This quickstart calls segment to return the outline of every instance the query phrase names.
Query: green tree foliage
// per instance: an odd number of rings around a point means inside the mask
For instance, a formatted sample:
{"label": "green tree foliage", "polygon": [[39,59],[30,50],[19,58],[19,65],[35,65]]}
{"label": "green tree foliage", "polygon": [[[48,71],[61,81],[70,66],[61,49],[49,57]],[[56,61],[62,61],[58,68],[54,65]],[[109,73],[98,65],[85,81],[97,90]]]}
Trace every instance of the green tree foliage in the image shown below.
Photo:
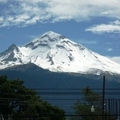
{"label": "green tree foliage", "polygon": [[[86,88],[82,90],[83,96],[83,97],[81,101],[77,101],[73,107],[75,110],[76,116],[78,117],[72,117],[71,120],[102,120],[102,97],[97,93],[96,93],[93,91],[88,87],[86,87]],[[109,116],[107,113],[107,112],[105,113],[106,115],[104,119],[107,120],[115,120],[114,118]],[[94,106],[94,112],[91,112],[91,107]]]}
{"label": "green tree foliage", "polygon": [[65,120],[65,114],[64,110],[61,109],[55,106],[52,106],[48,103],[47,102],[40,99],[40,96],[37,95],[36,91],[27,88],[22,84],[24,83],[23,81],[18,79],[16,80],[9,80],[8,81],[7,76],[0,76],[0,115],[1,113],[4,117],[4,118],[8,119],[8,116],[11,115],[13,120]]}

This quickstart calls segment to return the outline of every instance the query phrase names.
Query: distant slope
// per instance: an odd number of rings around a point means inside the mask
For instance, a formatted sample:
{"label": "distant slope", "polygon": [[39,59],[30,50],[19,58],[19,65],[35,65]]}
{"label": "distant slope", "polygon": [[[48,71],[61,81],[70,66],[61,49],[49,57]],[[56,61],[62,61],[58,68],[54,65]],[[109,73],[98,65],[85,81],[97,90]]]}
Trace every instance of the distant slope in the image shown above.
{"label": "distant slope", "polygon": [[[95,87],[100,88],[102,87],[102,79],[104,74],[100,76],[96,75],[87,74],[81,75],[82,74],[64,73],[60,73],[52,72],[48,70],[43,70],[45,69],[41,68],[34,64],[30,63],[29,64],[21,65],[13,67],[0,70],[0,75],[9,75],[7,76],[11,79],[17,79],[17,78],[21,79],[25,81],[25,85],[32,88],[75,88],[75,87],[79,88],[83,88],[87,86]],[[113,81],[119,81],[120,76],[113,75],[107,74],[106,75],[106,80],[109,81],[107,87],[113,87],[113,86],[113,84],[109,84]],[[114,86],[114,87],[118,87],[116,86]]]}

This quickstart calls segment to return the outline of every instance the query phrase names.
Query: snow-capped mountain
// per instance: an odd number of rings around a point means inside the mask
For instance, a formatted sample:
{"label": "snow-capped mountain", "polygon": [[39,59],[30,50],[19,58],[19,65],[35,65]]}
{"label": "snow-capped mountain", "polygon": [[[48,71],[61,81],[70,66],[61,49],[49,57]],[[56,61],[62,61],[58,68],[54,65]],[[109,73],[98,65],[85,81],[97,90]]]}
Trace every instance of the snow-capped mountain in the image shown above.
{"label": "snow-capped mountain", "polygon": [[23,46],[17,46],[13,44],[7,50],[2,53],[0,53],[0,69],[4,69],[5,68],[23,64],[32,63],[36,64],[36,65],[45,69],[49,69],[50,71],[59,72],[67,72],[84,73],[101,74],[99,73],[107,72],[111,73],[120,74],[120,64],[118,64],[105,57],[98,54],[88,49],[80,44],[76,43],[72,41],[60,34],[50,31],[37,38]]}

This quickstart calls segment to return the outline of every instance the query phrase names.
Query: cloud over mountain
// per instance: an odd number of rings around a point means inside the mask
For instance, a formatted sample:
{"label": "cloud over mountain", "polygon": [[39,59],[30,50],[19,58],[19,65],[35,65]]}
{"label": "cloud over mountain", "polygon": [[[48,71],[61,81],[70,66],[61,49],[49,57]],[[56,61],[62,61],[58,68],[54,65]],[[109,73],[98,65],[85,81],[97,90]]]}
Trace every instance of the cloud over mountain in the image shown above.
{"label": "cloud over mountain", "polygon": [[120,9],[119,4],[120,6],[120,1],[118,0],[103,0],[99,1],[93,0],[82,1],[78,0],[67,0],[63,1],[57,0],[31,0],[33,1],[27,0],[11,0],[13,1],[5,0],[0,0],[0,3],[2,3],[0,6],[1,13],[0,14],[0,27],[13,26],[25,26],[38,23],[39,22],[54,22],[70,20],[80,21],[84,21],[92,19],[94,17],[106,17],[120,19],[120,12],[119,14]]}
{"label": "cloud over mountain", "polygon": [[120,33],[120,22],[118,19],[117,21],[111,22],[107,24],[102,24],[91,27],[86,29],[86,31],[91,31],[91,32],[100,34],[103,33]]}

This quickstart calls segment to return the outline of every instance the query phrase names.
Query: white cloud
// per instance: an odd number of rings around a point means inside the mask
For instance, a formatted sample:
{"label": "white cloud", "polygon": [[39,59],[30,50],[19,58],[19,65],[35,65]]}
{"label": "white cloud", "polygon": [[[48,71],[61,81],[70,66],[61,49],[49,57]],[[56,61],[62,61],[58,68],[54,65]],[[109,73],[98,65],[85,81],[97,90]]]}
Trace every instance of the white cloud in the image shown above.
{"label": "white cloud", "polygon": [[113,50],[112,48],[108,48],[107,51],[109,52]]}
{"label": "white cloud", "polygon": [[120,64],[120,56],[110,57],[109,55],[108,58],[115,62]]}
{"label": "white cloud", "polygon": [[9,0],[0,0],[0,3],[5,3]]}
{"label": "white cloud", "polygon": [[4,20],[4,18],[2,17],[0,17],[0,22],[1,24]]}
{"label": "white cloud", "polygon": [[109,24],[102,24],[91,27],[86,29],[86,31],[91,31],[91,32],[100,34],[103,33],[120,33],[120,21],[118,20],[116,20],[116,21],[108,23]]}
{"label": "white cloud", "polygon": [[[1,14],[1,17],[4,17],[4,23],[3,21],[0,25],[1,27],[5,26],[18,25],[23,25],[34,24],[38,22],[44,22],[48,21],[51,22],[55,22],[65,20],[71,20],[73,19],[77,21],[89,20],[93,17],[99,16],[112,17],[117,18],[115,19],[120,19],[120,9],[119,4],[120,6],[120,0],[100,0],[102,1],[96,0],[86,0],[88,1],[82,0],[63,0],[65,1],[57,0],[12,0],[7,2],[7,0],[0,0],[0,2],[2,2],[6,1],[6,4],[2,4],[2,6],[0,6],[4,8],[3,14]],[[7,18],[10,17],[14,19],[12,21]],[[20,18],[16,18],[21,15],[20,20],[17,20]],[[27,18],[24,17],[27,16]],[[117,29],[119,28],[114,28]]]}

